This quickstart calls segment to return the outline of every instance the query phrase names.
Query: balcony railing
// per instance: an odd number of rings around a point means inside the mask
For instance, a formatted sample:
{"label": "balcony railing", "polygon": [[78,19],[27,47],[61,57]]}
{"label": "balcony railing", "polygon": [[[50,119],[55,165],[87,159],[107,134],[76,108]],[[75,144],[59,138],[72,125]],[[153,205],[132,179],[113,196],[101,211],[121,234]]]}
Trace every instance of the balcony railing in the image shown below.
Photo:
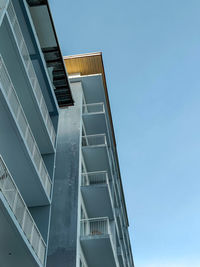
{"label": "balcony railing", "polygon": [[8,0],[1,0],[0,3],[0,26],[1,24],[1,23],[3,19],[8,3]]}
{"label": "balcony railing", "polygon": [[2,86],[2,90],[8,103],[9,103],[12,113],[19,128],[23,137],[33,161],[38,172],[42,183],[48,196],[50,197],[51,189],[51,181],[47,170],[33,135],[22,108],[18,98],[11,80],[7,70],[5,64],[1,55],[0,56],[0,82]]}
{"label": "balcony railing", "polygon": [[54,146],[55,146],[55,141],[56,137],[54,128],[52,122],[50,118],[46,104],[44,100],[40,86],[36,75],[34,69],[32,62],[30,58],[28,50],[25,43],[21,29],[16,16],[14,8],[10,0],[9,2],[7,12],[10,23],[17,43],[21,57],[23,61],[26,68],[27,74],[31,82],[34,94],[36,98],[42,114],[43,118],[44,121],[48,130],[49,135]]}
{"label": "balcony railing", "polygon": [[82,144],[83,148],[85,146],[92,146],[107,145],[106,136],[105,134],[99,134],[95,135],[92,135],[82,136]]}
{"label": "balcony railing", "polygon": [[96,185],[103,184],[108,184],[108,175],[106,171],[100,171],[102,172],[97,172],[83,173],[82,176],[82,181],[81,185],[84,186]]}
{"label": "balcony railing", "polygon": [[111,235],[110,227],[109,223],[109,219],[106,217],[104,218],[97,218],[87,219],[81,220],[81,236],[84,237],[90,236],[103,235]]}
{"label": "balcony railing", "polygon": [[92,104],[87,104],[83,105],[82,109],[82,113],[85,114],[97,113],[101,113],[105,112],[104,105],[104,103],[94,103]]}
{"label": "balcony railing", "polygon": [[0,191],[9,205],[18,223],[26,236],[27,239],[41,263],[44,265],[45,258],[46,246],[44,241],[31,215],[15,183],[4,162],[1,156],[0,157]]}
{"label": "balcony railing", "polygon": [[104,236],[108,235],[109,236],[112,249],[115,260],[116,266],[119,267],[119,264],[117,259],[117,255],[116,248],[114,245],[113,238],[112,234],[108,217],[104,217],[102,218],[94,218],[81,220],[81,224],[80,235],[82,238],[87,237],[93,237]]}
{"label": "balcony railing", "polygon": [[126,263],[126,259],[124,255],[124,253],[120,244],[117,249],[117,253],[119,257],[120,255],[122,257],[123,265],[123,266],[127,266]]}

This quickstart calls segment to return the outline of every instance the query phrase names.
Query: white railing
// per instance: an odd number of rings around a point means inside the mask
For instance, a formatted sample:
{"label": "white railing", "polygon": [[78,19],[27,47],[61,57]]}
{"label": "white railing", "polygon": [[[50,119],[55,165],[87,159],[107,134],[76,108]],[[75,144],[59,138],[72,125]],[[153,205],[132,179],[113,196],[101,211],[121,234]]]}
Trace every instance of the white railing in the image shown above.
{"label": "white railing", "polygon": [[83,173],[82,176],[82,181],[81,185],[84,186],[96,185],[103,184],[109,184],[108,179],[108,175],[106,171],[102,171],[100,172],[95,172]]}
{"label": "white railing", "polygon": [[86,104],[82,106],[82,113],[84,114],[97,113],[101,113],[105,112],[104,105],[104,103],[95,103],[91,104]]}
{"label": "white railing", "polygon": [[121,240],[121,246],[120,244],[121,248],[123,261],[125,266],[126,266],[126,263],[125,263],[127,256],[125,256],[127,253],[125,245],[125,240],[124,236],[123,227],[121,219],[121,213],[120,215],[121,211],[120,208],[115,209],[116,211],[116,217],[118,217],[118,220],[116,222],[116,228],[119,240],[120,238]]}
{"label": "white railing", "polygon": [[99,134],[95,135],[90,135],[82,136],[82,146],[92,146],[107,145],[106,136],[105,134]]}
{"label": "white railing", "polygon": [[0,26],[3,19],[7,6],[8,2],[8,0],[0,0]]}
{"label": "white railing", "polygon": [[118,193],[119,195],[120,205],[121,213],[121,217],[122,225],[125,225],[126,219],[125,211],[124,207],[124,203],[122,199],[122,191],[120,183],[120,181],[118,178],[116,181]]}
{"label": "white railing", "polygon": [[10,0],[7,10],[7,14],[18,46],[22,59],[26,68],[27,74],[31,82],[34,94],[37,100],[39,106],[50,137],[53,144],[55,147],[55,141],[56,137],[54,128],[48,112],[48,110],[45,102],[43,96],[37,77],[35,73],[33,65],[31,60],[29,54],[21,29],[16,16],[14,8]]}
{"label": "white railing", "polygon": [[84,237],[89,236],[102,235],[106,235],[111,234],[109,222],[109,219],[106,217],[102,218],[97,218],[87,219],[81,220],[81,236]]}
{"label": "white railing", "polygon": [[0,54],[0,81],[2,90],[5,97],[10,106],[11,110],[23,137],[33,161],[38,172],[42,183],[48,196],[50,197],[51,191],[51,181],[47,170],[33,135],[27,120],[20,103],[9,75],[2,57]]}
{"label": "white railing", "polygon": [[128,263],[128,257],[127,250],[124,238],[123,237],[123,241],[121,243],[122,250],[124,258],[125,261],[127,266],[129,266]]}
{"label": "white railing", "polygon": [[118,246],[117,249],[117,254],[121,256],[122,256],[122,251],[121,246]]}
{"label": "white railing", "polygon": [[15,183],[4,162],[1,156],[0,157],[0,191],[9,205],[18,223],[26,236],[27,239],[41,263],[44,265],[45,260],[46,246],[44,241],[26,205]]}
{"label": "white railing", "polygon": [[118,256],[121,256],[122,257],[123,265],[124,266],[126,267],[126,260],[124,256],[124,253],[120,244],[118,248],[117,247],[117,252]]}
{"label": "white railing", "polygon": [[81,220],[81,225],[80,233],[81,237],[95,237],[105,235],[109,235],[112,248],[114,256],[116,262],[116,266],[119,267],[119,263],[117,257],[116,248],[114,245],[112,234],[110,226],[109,219],[106,217],[102,217],[104,218],[94,218]]}

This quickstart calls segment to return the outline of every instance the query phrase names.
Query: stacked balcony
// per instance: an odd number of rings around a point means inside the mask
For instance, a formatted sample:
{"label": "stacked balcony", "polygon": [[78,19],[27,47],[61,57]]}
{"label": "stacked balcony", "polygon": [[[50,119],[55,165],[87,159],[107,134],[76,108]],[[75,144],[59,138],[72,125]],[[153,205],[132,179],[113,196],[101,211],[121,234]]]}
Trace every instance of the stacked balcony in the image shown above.
{"label": "stacked balcony", "polygon": [[109,170],[109,157],[108,152],[107,139],[105,134],[96,134],[94,135],[87,135],[82,137],[82,153],[87,167],[87,171],[90,172],[106,170]]}
{"label": "stacked balcony", "polygon": [[109,137],[107,127],[107,123],[106,114],[105,110],[104,103],[100,102],[102,103],[87,104],[83,105],[82,110],[82,119],[86,130],[88,135],[105,133],[106,135],[107,140],[109,141]]}
{"label": "stacked balcony", "polygon": [[5,266],[10,267],[14,266],[27,267],[38,267],[44,266],[45,261],[46,245],[30,213],[14,181],[2,157],[0,155],[0,223],[0,239],[5,241],[0,243],[0,266]]}
{"label": "stacked balcony", "polygon": [[[36,140],[41,153],[55,153],[55,145],[56,137],[54,127],[51,120],[35,71],[31,60],[29,54],[15,11],[11,1],[8,1],[8,3],[4,17],[1,27],[1,33],[4,39],[4,44],[8,43],[8,49],[6,50],[2,45],[1,49],[2,55],[14,85],[21,104],[28,120],[32,131]],[[9,47],[12,43],[12,49]],[[18,70],[16,72],[17,67],[14,66],[18,66]]]}
{"label": "stacked balcony", "polygon": [[[93,217],[93,218],[98,217],[104,217],[108,216],[111,219],[113,219],[113,204],[111,191],[110,186],[110,182],[108,177],[108,173],[105,171],[98,171],[100,172],[96,172],[84,173],[82,175],[82,180],[81,189],[82,195],[85,205],[87,208],[87,213],[90,218]],[[95,204],[98,203],[98,205]],[[95,198],[95,203],[94,201]]]}
{"label": "stacked balcony", "polygon": [[127,229],[125,224],[125,220],[123,212],[122,205],[119,195],[119,190],[118,183],[119,182],[115,181],[114,186],[114,197],[115,209],[116,227],[117,233],[117,237],[119,241],[118,252],[118,259],[119,257],[120,266],[125,267],[133,266],[131,265],[134,263],[130,263],[131,261],[129,260],[130,256],[130,244],[127,240],[127,235],[126,237],[127,231],[126,233]]}
{"label": "stacked balcony", "polygon": [[110,166],[109,143],[109,135],[107,125],[105,109],[103,103],[95,103],[93,104],[85,104],[82,108],[83,133],[82,140],[82,154],[85,166],[87,171],[82,173],[81,182],[81,190],[82,196],[87,213],[89,219],[81,220],[81,244],[88,266],[99,267],[104,266],[115,267],[119,266],[115,241],[115,227],[113,223],[114,217],[114,210],[113,195],[112,191],[113,183]]}
{"label": "stacked balcony", "polygon": [[[83,200],[86,208],[88,217],[93,219],[83,220],[81,222],[81,229],[82,233],[81,240],[82,247],[88,259],[89,266],[99,266],[106,265],[111,266],[130,267],[134,264],[129,260],[130,248],[125,236],[126,220],[123,210],[119,181],[115,175],[115,165],[110,142],[109,126],[107,122],[106,112],[103,103],[96,103],[92,104],[85,104],[82,108],[82,117],[84,129],[82,139],[82,153],[87,173],[82,173],[81,191]],[[109,253],[113,255],[114,263],[108,262],[108,259],[103,258],[103,251],[101,255],[101,247],[104,244],[94,244],[100,239],[102,243],[101,237],[112,243],[112,253]],[[114,227],[115,231],[113,232],[109,231],[110,222],[114,220],[115,222]],[[99,253],[99,264],[93,259],[93,255],[98,258],[98,256],[94,253]],[[116,235],[114,239],[114,233],[116,230]],[[107,247],[107,254],[109,250]]]}
{"label": "stacked balcony", "polygon": [[[0,142],[1,152],[8,163],[10,171],[15,174],[15,180],[26,202],[29,206],[33,206],[49,204],[51,193],[51,180],[34,137],[19,100],[12,82],[9,75],[5,64],[2,57],[0,55],[0,102],[1,100],[0,109],[0,120],[3,127],[1,132],[0,130]],[[7,140],[9,140],[9,145],[7,144]]]}

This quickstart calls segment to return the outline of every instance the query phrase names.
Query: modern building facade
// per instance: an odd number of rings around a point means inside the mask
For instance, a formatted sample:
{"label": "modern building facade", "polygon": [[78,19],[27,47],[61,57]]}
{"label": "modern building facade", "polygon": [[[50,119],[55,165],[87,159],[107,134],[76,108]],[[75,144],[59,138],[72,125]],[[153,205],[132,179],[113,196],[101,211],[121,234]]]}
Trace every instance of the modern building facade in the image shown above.
{"label": "modern building facade", "polygon": [[64,266],[63,262],[69,262],[67,266],[96,267],[106,266],[107,267],[134,267],[129,238],[128,227],[128,220],[121,179],[112,120],[107,90],[106,81],[101,52],[90,54],[65,57],[65,63],[68,72],[75,104],[73,107],[65,108],[61,109],[58,129],[57,150],[54,188],[52,208],[52,216],[48,256],[48,266],[52,267],[57,265]]}
{"label": "modern building facade", "polygon": [[[134,266],[128,232],[128,221],[121,180],[110,108],[101,53],[92,54],[63,58],[61,53],[50,10],[47,0],[0,0],[0,163],[0,267],[12,267],[16,266],[25,267],[69,267],[130,267]],[[68,71],[67,75],[65,64]]]}
{"label": "modern building facade", "polygon": [[52,197],[54,178],[57,128],[59,117],[59,106],[65,106],[73,104],[69,83],[62,56],[60,51],[47,1],[0,0],[0,124],[0,245],[0,267],[6,267],[21,266],[19,267],[46,266],[47,257]]}

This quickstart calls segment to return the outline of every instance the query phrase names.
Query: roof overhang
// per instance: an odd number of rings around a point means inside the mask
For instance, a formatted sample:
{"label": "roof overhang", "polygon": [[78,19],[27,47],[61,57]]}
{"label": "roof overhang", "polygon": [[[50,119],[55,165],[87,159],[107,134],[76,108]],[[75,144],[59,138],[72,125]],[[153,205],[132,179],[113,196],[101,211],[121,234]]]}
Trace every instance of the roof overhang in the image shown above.
{"label": "roof overhang", "polygon": [[32,18],[37,34],[44,57],[54,86],[55,93],[59,106],[61,107],[73,105],[74,102],[72,97],[70,85],[66,71],[61,51],[56,33],[49,5],[47,0],[26,0],[29,6],[30,11]]}

